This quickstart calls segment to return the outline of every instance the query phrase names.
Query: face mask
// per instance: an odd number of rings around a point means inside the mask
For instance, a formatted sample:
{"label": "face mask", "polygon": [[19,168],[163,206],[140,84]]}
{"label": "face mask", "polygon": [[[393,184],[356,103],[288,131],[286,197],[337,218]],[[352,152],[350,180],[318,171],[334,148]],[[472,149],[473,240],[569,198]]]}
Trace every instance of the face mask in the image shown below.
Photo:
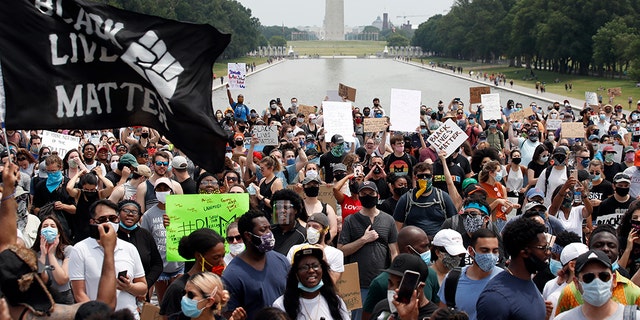
{"label": "face mask", "polygon": [[501,181],[502,179],[502,172],[500,171],[496,173],[496,175],[495,180],[497,181]]}
{"label": "face mask", "polygon": [[585,283],[580,281],[583,291],[582,296],[585,302],[597,307],[604,305],[610,299],[612,295],[611,284],[612,286],[612,278],[606,282],[601,281],[599,278],[595,278],[591,283]]}
{"label": "face mask", "polygon": [[554,165],[559,166],[565,165],[564,164],[565,159],[566,161],[566,157],[562,155],[557,155],[553,158],[556,160]]}
{"label": "face mask", "polygon": [[491,129],[496,129],[497,128],[497,124],[490,124],[489,127]]}
{"label": "face mask", "polygon": [[432,179],[418,179],[418,190],[416,193],[416,197],[420,197],[423,193],[428,192],[430,192],[432,189]]}
{"label": "face mask", "polygon": [[309,187],[303,188],[304,192],[307,197],[317,197],[319,193],[319,186],[312,186],[314,187]]}
{"label": "face mask", "polygon": [[321,233],[320,231],[314,228],[310,227],[308,227],[306,231],[307,235],[307,241],[311,244],[316,244],[319,242]]}
{"label": "face mask", "polygon": [[336,181],[339,181],[345,178],[346,176],[346,174],[341,172],[342,173],[338,173],[334,174],[334,179],[335,177]]}
{"label": "face mask", "polygon": [[60,184],[63,180],[63,178],[62,174],[60,170],[56,170],[58,171],[48,173],[47,179],[46,182],[46,186],[49,192],[53,192]]}
{"label": "face mask", "polygon": [[363,111],[364,116],[368,116],[367,117],[370,115],[370,111],[366,110],[368,111]]}
{"label": "face mask", "polygon": [[355,121],[356,124],[358,124],[362,123],[362,119],[358,118],[356,118]]}
{"label": "face mask", "polygon": [[626,197],[629,193],[630,188],[626,188],[616,187],[615,193],[616,192],[619,196],[623,197]]}
{"label": "face mask", "polygon": [[318,119],[312,119],[310,120],[312,124],[316,124],[317,120]]}
{"label": "face mask", "polygon": [[191,299],[190,300],[187,296],[183,296],[181,300],[181,309],[183,314],[187,317],[192,318],[196,318],[200,316],[205,307],[201,308],[203,309],[198,309],[197,304],[201,301],[206,299],[199,300]]}
{"label": "face mask", "polygon": [[551,113],[550,116],[551,119],[556,119],[558,118],[558,114],[556,113]]}
{"label": "face mask", "polygon": [[50,227],[46,227],[41,229],[41,235],[45,238],[46,242],[50,244],[53,243],[58,235],[58,230],[55,228]]}
{"label": "face mask", "polygon": [[535,142],[537,142],[539,140],[537,135],[531,135],[528,137],[530,141]]}
{"label": "face mask", "polygon": [[471,234],[475,232],[481,228],[483,223],[483,217],[480,215],[469,215],[467,214],[464,219],[463,222],[464,228],[467,233]]}
{"label": "face mask", "polygon": [[442,263],[445,268],[449,270],[451,270],[459,266],[462,258],[459,256],[453,256],[449,255],[446,251],[444,254],[442,258]]}
{"label": "face mask", "polygon": [[359,197],[359,199],[361,203],[364,208],[370,209],[375,207],[378,201],[378,197],[376,196],[366,195],[368,196],[363,196]]}
{"label": "face mask", "polygon": [[126,230],[131,231],[132,231],[138,228],[138,224],[137,223],[133,225],[130,227],[126,226],[121,220],[119,223],[119,227],[120,227]]}
{"label": "face mask", "polygon": [[340,157],[343,155],[344,151],[344,149],[342,145],[340,144],[341,145],[337,145],[333,147],[332,146],[331,153],[336,157]]}
{"label": "face mask", "polygon": [[599,115],[599,119],[602,121],[604,121],[606,119],[606,115]]}
{"label": "face mask", "polygon": [[30,147],[30,151],[32,154],[36,154],[37,155],[39,153],[40,147],[32,146]]}
{"label": "face mask", "polygon": [[74,160],[70,159],[72,160],[68,160],[68,164],[70,168],[76,168],[78,167],[78,163]]}
{"label": "face mask", "polygon": [[404,151],[404,146],[400,146],[394,145],[393,150],[394,148],[394,152],[399,153],[403,153]]}
{"label": "face mask", "polygon": [[231,243],[233,244],[229,244],[229,248],[231,255],[236,256],[244,251],[245,249],[244,243]]}
{"label": "face mask", "polygon": [[618,134],[618,131],[610,131],[609,134],[610,135],[612,136]]}
{"label": "face mask", "polygon": [[599,181],[601,177],[601,175],[599,174],[595,175],[594,175],[592,179],[592,181]]}
{"label": "face mask", "polygon": [[474,251],[475,257],[474,255],[474,260],[480,269],[485,272],[488,272],[492,270],[498,262],[499,256],[498,254],[488,253],[480,254],[476,252],[475,253],[475,249],[471,249]]}
{"label": "face mask", "polygon": [[166,204],[166,199],[167,197],[170,193],[170,191],[156,191],[155,193],[158,201],[163,204]]}
{"label": "face mask", "polygon": [[605,162],[613,162],[614,160],[614,154],[610,153],[607,153],[605,156]]}
{"label": "face mask", "polygon": [[520,164],[522,159],[520,158],[513,158],[512,161],[514,164]]}
{"label": "face mask", "polygon": [[149,137],[149,133],[141,133],[141,137],[146,139],[147,138]]}
{"label": "face mask", "polygon": [[588,159],[584,159],[581,161],[581,165],[586,168],[588,167],[590,163],[590,159],[586,158]]}
{"label": "face mask", "polygon": [[547,156],[542,157],[540,159],[541,161],[546,163],[549,159],[549,157]]}
{"label": "face mask", "polygon": [[109,222],[109,223],[116,233],[117,233],[117,231],[119,230],[119,226],[120,224],[119,223]]}
{"label": "face mask", "polygon": [[556,276],[558,273],[563,267],[560,261],[554,259],[550,259],[549,268],[552,275]]}
{"label": "face mask", "polygon": [[624,128],[628,127],[627,126],[627,123],[626,122],[624,123],[620,123],[620,126]]}
{"label": "face mask", "polygon": [[298,282],[298,289],[299,289],[306,292],[311,293],[318,291],[324,284],[322,280],[320,280],[320,282],[315,286],[310,288],[305,286],[300,282]]}
{"label": "face mask", "polygon": [[116,170],[118,166],[118,162],[111,162],[110,165],[111,170],[114,171]]}
{"label": "face mask", "polygon": [[402,187],[400,188],[396,188],[394,189],[394,193],[398,196],[402,196],[404,194],[408,191],[408,188],[406,187]]}
{"label": "face mask", "polygon": [[395,290],[387,290],[387,300],[389,307],[389,309],[391,313],[395,313],[397,312],[397,308],[395,306],[392,302],[393,300],[394,302]]}
{"label": "face mask", "polygon": [[475,123],[475,119],[471,118],[467,121],[469,121],[469,123],[473,125]]}
{"label": "face mask", "polygon": [[[252,233],[249,233],[253,236],[252,240],[253,244],[257,249],[260,253],[265,253],[274,249],[275,244],[275,240],[273,234],[274,233],[269,232],[269,233],[258,236]],[[256,239],[258,239],[259,243],[256,243]]]}
{"label": "face mask", "polygon": [[291,159],[287,159],[286,162],[287,165],[291,165],[295,164],[295,158],[289,158]]}
{"label": "face mask", "polygon": [[627,162],[633,162],[634,160],[634,153],[627,153],[625,156],[625,157],[624,161]]}
{"label": "face mask", "polygon": [[244,145],[244,141],[240,140],[236,140],[235,143],[236,146],[242,146]]}
{"label": "face mask", "polygon": [[303,123],[305,119],[303,118],[297,118],[298,123]]}
{"label": "face mask", "polygon": [[531,253],[529,257],[524,260],[525,266],[525,267],[530,274],[533,274],[544,270],[549,268],[548,264]]}
{"label": "face mask", "polygon": [[308,150],[315,149],[316,147],[315,143],[307,143],[306,145],[306,149]]}
{"label": "face mask", "polygon": [[564,208],[571,208],[573,204],[573,199],[569,199],[565,198],[565,200],[564,198],[561,206]]}
{"label": "face mask", "polygon": [[292,132],[287,132],[286,135],[286,137],[290,139],[294,137],[294,133]]}
{"label": "face mask", "polygon": [[233,154],[230,152],[226,153],[225,152],[225,157],[229,158],[230,160],[232,158]]}
{"label": "face mask", "polygon": [[426,135],[428,132],[429,131],[425,128],[423,128],[422,130],[421,128],[421,133],[422,135]]}

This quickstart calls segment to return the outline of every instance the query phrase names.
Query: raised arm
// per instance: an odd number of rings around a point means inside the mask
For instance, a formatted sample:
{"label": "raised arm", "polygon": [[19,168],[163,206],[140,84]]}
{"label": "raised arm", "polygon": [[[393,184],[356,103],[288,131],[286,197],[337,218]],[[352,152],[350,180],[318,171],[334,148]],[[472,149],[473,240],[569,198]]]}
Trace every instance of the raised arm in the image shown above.
{"label": "raised arm", "polygon": [[66,186],[66,190],[70,196],[76,200],[80,194],[80,190],[76,188],[75,187],[75,186],[78,181],[79,177],[87,173],[87,171],[83,169],[84,170],[78,170],[74,176],[70,179]]}
{"label": "raised arm", "polygon": [[0,232],[0,252],[5,250],[10,245],[15,245],[17,240],[17,228],[15,227],[17,223],[17,204],[15,200],[15,187],[19,178],[19,170],[17,165],[11,162],[6,162],[2,174],[2,179],[4,187],[2,193],[2,198],[0,204],[0,225],[4,226],[5,228],[4,232]]}

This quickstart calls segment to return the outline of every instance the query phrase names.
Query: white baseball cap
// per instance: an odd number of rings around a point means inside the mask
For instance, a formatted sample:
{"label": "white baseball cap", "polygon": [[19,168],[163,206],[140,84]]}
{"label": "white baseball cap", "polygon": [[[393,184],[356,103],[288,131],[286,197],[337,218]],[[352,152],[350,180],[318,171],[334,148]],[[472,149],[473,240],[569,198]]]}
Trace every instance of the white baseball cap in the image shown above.
{"label": "white baseball cap", "polygon": [[586,245],[582,243],[577,242],[575,243],[571,243],[565,246],[561,252],[560,257],[560,263],[564,266],[570,261],[575,259],[582,254],[590,250]]}
{"label": "white baseball cap", "polygon": [[437,246],[444,247],[449,254],[453,256],[457,256],[463,254],[467,252],[463,244],[462,237],[460,233],[452,229],[444,229],[435,234],[432,245]]}

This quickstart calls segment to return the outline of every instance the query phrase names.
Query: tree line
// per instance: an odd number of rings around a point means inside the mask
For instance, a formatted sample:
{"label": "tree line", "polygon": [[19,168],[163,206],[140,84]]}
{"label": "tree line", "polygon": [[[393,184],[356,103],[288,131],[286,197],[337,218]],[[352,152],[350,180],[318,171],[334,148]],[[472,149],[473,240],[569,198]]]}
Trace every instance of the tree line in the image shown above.
{"label": "tree line", "polygon": [[419,26],[412,39],[412,45],[422,46],[424,52],[432,52],[436,55],[468,60],[495,61],[499,58],[507,58],[512,66],[549,70],[560,73],[609,76],[628,74],[640,80],[640,57],[637,53],[640,48],[640,20],[636,18],[640,10],[640,1],[630,0],[456,0],[447,14],[434,16]]}

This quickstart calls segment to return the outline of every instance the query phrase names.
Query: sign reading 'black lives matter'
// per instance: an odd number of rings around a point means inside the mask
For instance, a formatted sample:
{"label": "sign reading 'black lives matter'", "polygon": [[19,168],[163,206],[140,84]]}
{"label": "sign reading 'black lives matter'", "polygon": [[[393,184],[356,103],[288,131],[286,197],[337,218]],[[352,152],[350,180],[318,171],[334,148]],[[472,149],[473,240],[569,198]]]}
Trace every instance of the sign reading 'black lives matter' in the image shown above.
{"label": "sign reading 'black lives matter'", "polygon": [[230,36],[221,33],[210,25],[189,24],[131,12],[83,0],[14,0],[0,2],[0,59],[6,106],[6,127],[10,129],[53,129],[64,128],[95,129],[142,125],[153,127],[166,136],[195,162],[209,170],[214,170],[223,164],[224,150],[227,137],[223,129],[215,122],[211,105],[212,66],[229,42]]}

